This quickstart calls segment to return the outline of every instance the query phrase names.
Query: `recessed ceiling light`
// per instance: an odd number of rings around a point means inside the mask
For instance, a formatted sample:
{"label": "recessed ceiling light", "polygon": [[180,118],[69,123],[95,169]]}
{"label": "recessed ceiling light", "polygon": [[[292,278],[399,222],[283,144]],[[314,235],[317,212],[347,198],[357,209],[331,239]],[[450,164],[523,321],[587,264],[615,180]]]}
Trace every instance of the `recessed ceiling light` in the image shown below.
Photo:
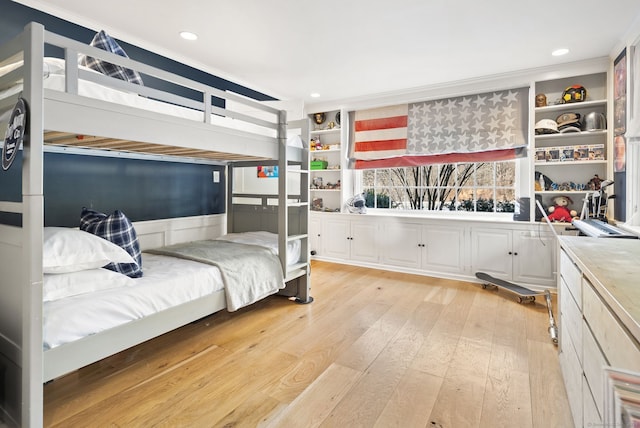
{"label": "recessed ceiling light", "polygon": [[182,38],[186,40],[191,40],[191,41],[199,39],[198,38],[198,36],[194,33],[187,31],[182,31],[179,33]]}
{"label": "recessed ceiling light", "polygon": [[317,98],[321,96],[320,95],[319,93],[314,93],[316,92],[312,93],[309,95],[313,98]]}
{"label": "recessed ceiling light", "polygon": [[567,54],[568,52],[569,54],[569,49],[565,48],[561,48],[553,51],[552,54],[554,56],[562,56]]}

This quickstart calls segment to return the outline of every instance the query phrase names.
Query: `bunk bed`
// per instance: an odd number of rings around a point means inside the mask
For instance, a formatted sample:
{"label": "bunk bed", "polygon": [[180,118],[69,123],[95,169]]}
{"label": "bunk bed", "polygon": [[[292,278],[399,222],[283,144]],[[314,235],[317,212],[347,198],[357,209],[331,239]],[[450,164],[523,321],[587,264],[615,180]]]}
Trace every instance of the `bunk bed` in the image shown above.
{"label": "bunk bed", "polygon": [[[195,261],[176,259],[172,261],[195,278],[213,278],[209,289],[151,314],[78,338],[43,345],[45,336],[43,325],[43,244],[47,230],[53,225],[44,226],[43,164],[45,151],[86,150],[105,150],[138,154],[150,157],[178,157],[183,160],[205,159],[222,163],[227,167],[227,205],[225,215],[134,222],[145,260],[152,272],[144,280],[148,284],[161,284],[163,277],[152,266],[165,266],[167,255],[144,253],[150,249],[177,245],[194,240],[236,239],[238,233],[260,230],[273,233],[271,249],[277,255],[284,285],[278,293],[304,303],[309,303],[309,266],[306,229],[308,218],[308,171],[307,122],[287,123],[286,111],[202,84],[114,53],[51,33],[38,23],[30,23],[21,34],[0,48],[0,123],[7,123],[9,113],[23,100],[28,114],[20,162],[14,162],[3,150],[3,167],[21,169],[22,195],[19,201],[0,201],[0,212],[20,216],[20,225],[0,224],[0,393],[4,397],[3,418],[25,426],[42,425],[42,383],[227,307],[224,289],[219,288],[219,268]],[[280,170],[277,195],[234,193],[233,168],[276,164]],[[97,59],[145,77],[149,76],[199,94],[194,98],[111,77],[78,64],[83,56]],[[46,45],[55,46],[65,54],[63,59],[44,57]],[[289,189],[289,173],[299,176],[300,189]],[[300,257],[291,261],[291,245],[299,241]],[[302,138],[287,138],[295,127]],[[232,110],[231,104],[244,107]],[[260,111],[257,116],[246,111]]]}

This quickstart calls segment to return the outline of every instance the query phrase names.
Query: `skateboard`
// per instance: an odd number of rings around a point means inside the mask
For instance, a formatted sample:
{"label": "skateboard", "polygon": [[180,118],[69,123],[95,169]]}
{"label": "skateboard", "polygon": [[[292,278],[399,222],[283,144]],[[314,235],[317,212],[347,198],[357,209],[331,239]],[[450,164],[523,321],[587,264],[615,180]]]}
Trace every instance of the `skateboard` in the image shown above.
{"label": "skateboard", "polygon": [[518,303],[526,303],[535,302],[535,296],[544,294],[544,291],[535,291],[512,283],[508,281],[497,278],[495,278],[488,274],[483,272],[478,272],[474,275],[479,279],[486,282],[482,284],[482,288],[485,289],[489,286],[492,286],[504,289],[514,293],[518,296]]}
{"label": "skateboard", "polygon": [[505,289],[514,293],[518,296],[518,303],[534,302],[537,295],[544,295],[548,311],[550,325],[548,330],[552,341],[556,346],[558,343],[558,329],[554,317],[552,309],[552,300],[550,290],[539,291],[535,291],[519,285],[514,284],[505,280],[495,278],[488,274],[483,272],[477,272],[476,277],[484,281],[481,288],[485,289],[489,286]]}

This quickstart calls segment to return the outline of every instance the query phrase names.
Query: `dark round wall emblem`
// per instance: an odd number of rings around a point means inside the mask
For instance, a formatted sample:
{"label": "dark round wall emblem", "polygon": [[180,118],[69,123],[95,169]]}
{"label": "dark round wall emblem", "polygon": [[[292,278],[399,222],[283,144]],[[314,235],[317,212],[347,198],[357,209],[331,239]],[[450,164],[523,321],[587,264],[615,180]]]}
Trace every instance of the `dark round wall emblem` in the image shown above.
{"label": "dark round wall emblem", "polygon": [[6,131],[4,143],[2,151],[2,169],[6,171],[12,164],[23,141],[27,125],[27,109],[25,100],[21,97],[16,104],[11,115],[8,126]]}

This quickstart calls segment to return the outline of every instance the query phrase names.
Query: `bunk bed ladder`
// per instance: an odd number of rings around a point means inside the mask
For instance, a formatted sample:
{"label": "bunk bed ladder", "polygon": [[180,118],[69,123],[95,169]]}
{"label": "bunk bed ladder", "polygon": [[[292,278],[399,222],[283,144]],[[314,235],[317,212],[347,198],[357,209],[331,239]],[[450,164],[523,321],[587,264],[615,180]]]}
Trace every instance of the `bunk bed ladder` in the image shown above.
{"label": "bunk bed ladder", "polygon": [[[297,162],[289,160],[288,152],[286,111],[280,111],[278,122],[279,159],[278,192],[278,204],[280,208],[278,218],[279,255],[287,283],[287,289],[295,290],[294,295],[298,303],[310,303],[314,300],[310,295],[310,263],[308,239],[309,185],[309,152],[308,121],[304,120],[288,124],[289,128],[300,128],[303,147],[301,160]],[[291,266],[287,264],[287,244],[295,240],[300,240],[301,244],[300,260]],[[288,188],[290,182],[299,182],[299,189],[294,193]],[[299,176],[295,180],[290,178],[295,175]]]}

